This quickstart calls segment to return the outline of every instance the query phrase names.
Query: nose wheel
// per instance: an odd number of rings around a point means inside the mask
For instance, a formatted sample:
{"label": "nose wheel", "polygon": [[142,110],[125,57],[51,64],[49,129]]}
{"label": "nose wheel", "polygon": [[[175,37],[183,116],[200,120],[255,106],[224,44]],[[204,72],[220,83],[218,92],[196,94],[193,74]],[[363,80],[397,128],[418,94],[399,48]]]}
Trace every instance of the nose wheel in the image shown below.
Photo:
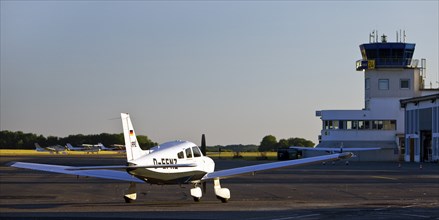
{"label": "nose wheel", "polygon": [[199,202],[201,200],[202,194],[202,189],[197,185],[199,184],[195,184],[194,186],[195,187],[190,190],[191,195],[193,198],[195,202]]}

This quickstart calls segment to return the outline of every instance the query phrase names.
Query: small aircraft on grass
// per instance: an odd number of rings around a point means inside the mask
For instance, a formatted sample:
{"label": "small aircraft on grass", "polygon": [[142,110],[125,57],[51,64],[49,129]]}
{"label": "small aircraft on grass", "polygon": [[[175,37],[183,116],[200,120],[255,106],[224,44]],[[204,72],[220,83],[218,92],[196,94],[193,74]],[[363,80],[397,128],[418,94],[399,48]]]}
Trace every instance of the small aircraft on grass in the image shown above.
{"label": "small aircraft on grass", "polygon": [[338,153],[334,154],[302,159],[269,163],[215,171],[215,164],[213,160],[205,155],[206,144],[204,134],[202,138],[201,149],[193,143],[186,141],[173,141],[161,144],[148,150],[142,150],[139,146],[129,114],[121,113],[124,137],[127,154],[127,165],[103,166],[90,166],[80,167],[18,162],[9,165],[13,167],[30,169],[44,171],[81,176],[86,176],[125,181],[130,182],[129,188],[126,191],[124,197],[126,202],[131,202],[135,200],[137,196],[136,189],[136,183],[146,183],[163,185],[168,184],[192,184],[193,188],[189,191],[195,202],[200,200],[202,196],[206,191],[206,181],[213,181],[214,191],[217,198],[223,202],[227,202],[231,197],[230,190],[226,188],[222,188],[219,180],[243,174],[290,166],[296,166],[350,158],[353,154],[349,152]]}
{"label": "small aircraft on grass", "polygon": [[81,147],[75,147],[73,146],[69,143],[67,143],[66,146],[69,151],[80,151],[88,154],[90,153],[94,154],[92,153],[98,153],[100,150],[101,149],[96,147],[90,146],[84,146],[84,145]]}
{"label": "small aircraft on grass", "polygon": [[111,151],[115,152],[124,153],[125,151],[125,149],[120,148],[116,146],[114,147],[106,147],[104,144],[100,143],[96,144],[98,145],[94,145],[94,146],[99,148],[100,150],[105,151]]}
{"label": "small aircraft on grass", "polygon": [[64,147],[60,145],[55,145],[46,147],[42,147],[37,143],[35,143],[35,150],[39,152],[50,152],[52,155],[53,153],[60,154],[58,153],[63,152],[63,154],[65,154],[67,149]]}

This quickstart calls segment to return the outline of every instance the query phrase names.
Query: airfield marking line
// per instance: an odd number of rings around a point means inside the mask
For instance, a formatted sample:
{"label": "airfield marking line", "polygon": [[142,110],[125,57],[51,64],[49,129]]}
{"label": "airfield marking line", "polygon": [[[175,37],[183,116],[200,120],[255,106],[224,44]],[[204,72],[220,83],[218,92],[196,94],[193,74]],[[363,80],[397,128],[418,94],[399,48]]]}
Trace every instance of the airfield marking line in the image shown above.
{"label": "airfield marking line", "polygon": [[401,214],[403,215],[413,217],[426,218],[430,218],[431,216],[420,215],[412,214]]}
{"label": "airfield marking line", "polygon": [[399,179],[395,178],[394,178],[382,176],[371,176],[371,178],[381,179],[394,180],[395,180],[395,181]]}
{"label": "airfield marking line", "polygon": [[298,216],[286,217],[282,218],[270,219],[273,220],[282,220],[295,219],[302,218],[311,217],[318,216],[321,214],[310,214],[306,215]]}
{"label": "airfield marking line", "polygon": [[374,211],[381,211],[391,208],[390,206],[386,206],[388,207],[378,208],[374,209]]}

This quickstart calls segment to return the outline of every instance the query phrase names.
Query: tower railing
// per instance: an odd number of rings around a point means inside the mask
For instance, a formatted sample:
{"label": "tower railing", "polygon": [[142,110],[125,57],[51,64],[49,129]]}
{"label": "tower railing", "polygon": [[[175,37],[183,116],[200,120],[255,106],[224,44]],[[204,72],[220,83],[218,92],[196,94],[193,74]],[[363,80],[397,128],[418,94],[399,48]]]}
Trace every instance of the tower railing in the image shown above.
{"label": "tower railing", "polygon": [[405,58],[379,58],[375,59],[361,60],[356,61],[356,69],[359,70],[367,69],[384,68],[417,68],[418,66],[419,60],[417,59]]}

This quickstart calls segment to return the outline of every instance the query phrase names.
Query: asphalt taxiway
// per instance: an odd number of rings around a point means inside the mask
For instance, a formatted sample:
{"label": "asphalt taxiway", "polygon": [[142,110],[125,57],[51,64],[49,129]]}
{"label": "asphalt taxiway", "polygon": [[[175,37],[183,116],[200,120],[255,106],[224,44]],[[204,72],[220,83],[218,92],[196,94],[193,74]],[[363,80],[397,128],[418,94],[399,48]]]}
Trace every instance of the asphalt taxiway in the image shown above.
{"label": "asphalt taxiway", "polygon": [[[231,190],[231,200],[224,204],[215,198],[212,183],[208,183],[207,192],[199,203],[193,202],[189,192],[191,185],[177,186],[161,186],[145,184],[137,184],[138,199],[135,203],[125,204],[122,195],[129,184],[124,182],[74,176],[13,168],[5,166],[8,162],[17,161],[77,166],[98,165],[116,165],[125,163],[124,157],[98,156],[78,156],[56,155],[40,157],[14,157],[0,156],[0,219],[65,219],[88,218],[159,219],[274,219],[278,220],[299,219],[439,219],[439,164],[423,164],[422,168],[416,163],[402,163],[400,168],[396,162],[351,162],[348,167],[343,163],[307,166],[274,170],[222,180],[221,185]],[[215,160],[217,170],[269,162],[270,161]]]}

